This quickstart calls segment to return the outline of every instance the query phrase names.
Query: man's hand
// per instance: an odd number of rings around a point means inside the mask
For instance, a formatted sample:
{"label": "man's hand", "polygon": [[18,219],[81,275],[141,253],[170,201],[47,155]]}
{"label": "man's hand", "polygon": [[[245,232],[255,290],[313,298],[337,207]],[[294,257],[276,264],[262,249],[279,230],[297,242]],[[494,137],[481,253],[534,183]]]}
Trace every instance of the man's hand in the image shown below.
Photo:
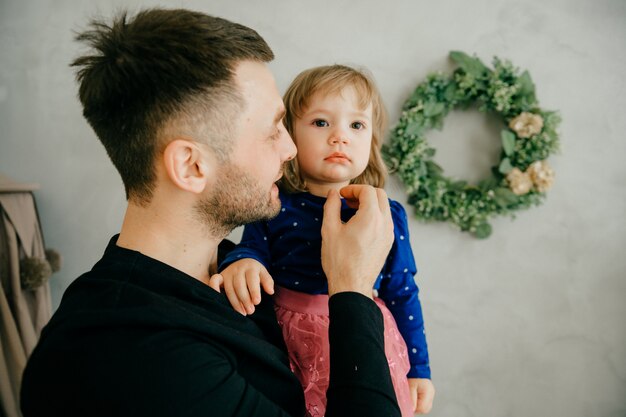
{"label": "man's hand", "polygon": [[412,399],[413,401],[414,411],[418,414],[426,414],[430,412],[432,408],[435,392],[435,388],[430,379],[414,378],[409,378],[408,380]]}
{"label": "man's hand", "polygon": [[255,313],[255,306],[259,304],[261,300],[260,288],[263,287],[266,293],[270,294],[274,294],[274,282],[271,276],[263,265],[259,262],[253,259],[246,258],[235,262],[230,265],[219,274],[213,275],[210,279],[209,286],[219,292],[221,287],[223,287],[228,299],[235,310],[243,315]]}
{"label": "man's hand", "polygon": [[324,215],[322,227],[322,266],[327,277],[329,295],[346,291],[358,292],[371,298],[373,286],[393,243],[393,224],[388,199],[384,190],[365,185],[350,185],[341,189],[340,193],[346,199],[349,206],[358,209],[355,215],[346,223],[342,223],[340,216],[341,202],[339,194],[334,190],[330,191],[324,209]]}

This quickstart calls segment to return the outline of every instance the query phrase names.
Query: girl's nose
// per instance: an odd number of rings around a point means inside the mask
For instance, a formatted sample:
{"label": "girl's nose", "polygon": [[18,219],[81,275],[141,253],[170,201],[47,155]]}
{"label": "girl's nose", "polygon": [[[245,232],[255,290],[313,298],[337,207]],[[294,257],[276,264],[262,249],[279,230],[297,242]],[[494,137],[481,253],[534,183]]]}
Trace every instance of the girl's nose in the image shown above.
{"label": "girl's nose", "polygon": [[340,129],[333,131],[330,137],[330,143],[333,144],[348,144],[349,140],[348,136],[344,130]]}

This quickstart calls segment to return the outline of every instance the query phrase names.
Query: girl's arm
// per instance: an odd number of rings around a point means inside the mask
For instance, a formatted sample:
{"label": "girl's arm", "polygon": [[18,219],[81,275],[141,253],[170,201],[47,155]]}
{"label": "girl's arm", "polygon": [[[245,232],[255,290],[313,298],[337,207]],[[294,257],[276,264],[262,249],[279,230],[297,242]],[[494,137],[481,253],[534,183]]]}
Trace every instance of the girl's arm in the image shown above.
{"label": "girl's arm", "polygon": [[399,329],[407,345],[408,352],[411,368],[408,374],[409,378],[431,378],[427,345],[421,305],[419,298],[419,290],[414,278],[417,270],[412,250],[410,245],[409,232],[406,213],[402,205],[395,201],[391,201],[391,211],[394,224],[394,242],[383,271],[383,276],[379,290],[379,295],[385,302],[395,319]]}
{"label": "girl's arm", "polygon": [[274,282],[266,266],[270,264],[269,233],[269,228],[266,221],[260,221],[245,226],[241,242],[227,254],[219,266],[220,274],[212,276],[210,285],[217,288],[222,287],[232,307],[242,315],[253,314],[256,306],[261,302],[262,294],[261,287],[268,294],[274,294]]}
{"label": "girl's arm", "polygon": [[218,268],[220,272],[234,262],[246,258],[250,258],[259,262],[267,268],[270,263],[269,230],[266,220],[248,224],[244,228],[241,241],[236,247],[227,254],[225,258],[220,264]]}

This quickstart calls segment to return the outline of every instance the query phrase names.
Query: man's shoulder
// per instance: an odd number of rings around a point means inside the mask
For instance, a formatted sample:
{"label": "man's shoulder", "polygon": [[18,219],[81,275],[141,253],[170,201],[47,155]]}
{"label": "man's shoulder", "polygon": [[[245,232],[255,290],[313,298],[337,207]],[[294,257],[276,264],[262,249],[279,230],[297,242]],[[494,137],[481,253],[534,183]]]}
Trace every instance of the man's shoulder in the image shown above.
{"label": "man's shoulder", "polygon": [[[22,388],[22,407],[29,412],[24,415],[145,415],[149,411],[154,415],[175,415],[187,406],[186,402],[190,397],[189,390],[196,390],[194,395],[210,397],[210,393],[219,388],[234,369],[234,356],[225,354],[224,350],[209,341],[199,341],[184,332],[133,332],[128,329],[100,329],[91,330],[99,335],[94,336],[83,333],[74,335],[75,343],[68,340],[61,344],[49,338],[33,352],[24,374]],[[96,403],[99,410],[89,409]],[[51,374],[55,383],[49,383]],[[213,396],[212,401],[220,399]],[[136,409],[141,406],[141,413]]]}

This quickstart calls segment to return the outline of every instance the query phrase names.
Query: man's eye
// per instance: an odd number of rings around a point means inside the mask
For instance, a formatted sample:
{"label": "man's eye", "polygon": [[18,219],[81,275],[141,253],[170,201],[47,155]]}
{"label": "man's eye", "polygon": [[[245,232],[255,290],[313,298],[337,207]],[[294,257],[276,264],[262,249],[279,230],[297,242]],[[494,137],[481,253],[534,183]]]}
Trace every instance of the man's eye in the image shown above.
{"label": "man's eye", "polygon": [[324,120],[320,120],[318,119],[313,122],[314,125],[318,127],[327,127],[330,125]]}
{"label": "man's eye", "polygon": [[359,130],[363,129],[364,127],[363,123],[359,122],[354,122],[351,124],[351,128]]}

